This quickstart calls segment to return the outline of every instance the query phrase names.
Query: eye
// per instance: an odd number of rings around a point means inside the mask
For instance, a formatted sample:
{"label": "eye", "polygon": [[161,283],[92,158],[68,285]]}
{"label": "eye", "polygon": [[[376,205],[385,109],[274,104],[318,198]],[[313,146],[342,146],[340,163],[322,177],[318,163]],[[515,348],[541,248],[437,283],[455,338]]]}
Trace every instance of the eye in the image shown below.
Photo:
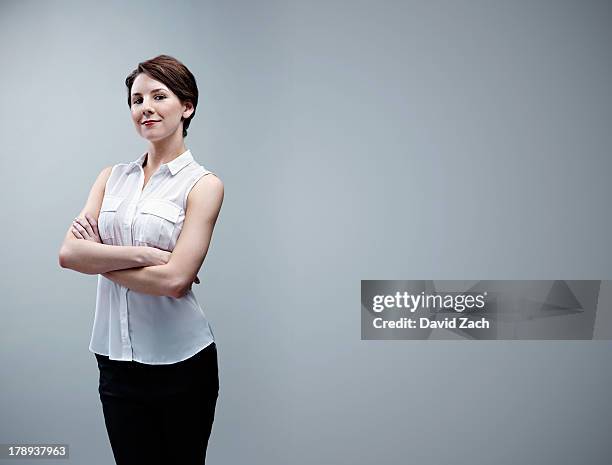
{"label": "eye", "polygon": [[[162,94],[159,94],[154,97],[154,98],[161,97],[161,99],[165,99],[166,97],[166,96]],[[140,103],[140,98],[133,100],[132,104],[135,104]]]}

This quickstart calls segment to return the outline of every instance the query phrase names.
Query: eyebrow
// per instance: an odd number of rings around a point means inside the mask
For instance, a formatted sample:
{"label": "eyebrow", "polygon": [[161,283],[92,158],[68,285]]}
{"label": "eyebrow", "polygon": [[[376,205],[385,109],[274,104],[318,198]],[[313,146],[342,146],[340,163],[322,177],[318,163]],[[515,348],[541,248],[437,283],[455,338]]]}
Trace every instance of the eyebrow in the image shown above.
{"label": "eyebrow", "polygon": [[[167,91],[167,89],[161,88],[157,88],[159,89],[155,89],[151,91],[149,92],[152,93],[159,91]],[[133,93],[132,96],[136,96],[141,95],[143,94],[137,93]]]}

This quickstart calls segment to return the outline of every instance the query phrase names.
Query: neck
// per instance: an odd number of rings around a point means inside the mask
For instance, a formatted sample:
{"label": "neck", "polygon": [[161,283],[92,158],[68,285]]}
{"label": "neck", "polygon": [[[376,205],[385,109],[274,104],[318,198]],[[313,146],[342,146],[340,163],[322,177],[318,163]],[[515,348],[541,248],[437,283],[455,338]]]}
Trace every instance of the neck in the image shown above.
{"label": "neck", "polygon": [[143,166],[146,166],[148,170],[155,170],[162,164],[170,162],[179,156],[187,150],[185,146],[182,134],[177,131],[175,134],[163,140],[151,141],[148,148],[146,158]]}

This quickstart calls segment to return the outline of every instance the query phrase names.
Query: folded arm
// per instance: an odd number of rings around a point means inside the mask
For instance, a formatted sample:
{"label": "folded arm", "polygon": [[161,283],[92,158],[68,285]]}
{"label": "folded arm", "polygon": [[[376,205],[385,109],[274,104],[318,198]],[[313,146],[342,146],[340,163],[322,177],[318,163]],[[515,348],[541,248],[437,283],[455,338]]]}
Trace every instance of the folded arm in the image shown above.
{"label": "folded arm", "polygon": [[180,297],[180,283],[177,278],[172,272],[172,267],[166,265],[150,266],[105,272],[102,275],[120,285],[135,291],[147,294],[159,296]]}
{"label": "folded arm", "polygon": [[[77,232],[73,233],[73,225],[69,228],[65,236],[59,252],[59,263],[61,267],[88,274],[96,274],[114,270],[143,266],[151,264],[151,260],[155,258],[148,248],[132,246],[114,246],[106,244],[102,244],[99,238],[96,221],[99,215],[107,181],[113,168],[108,166],[101,171],[91,189],[85,206],[78,217],[86,227],[87,231],[79,226],[84,234],[88,234],[90,240],[79,239],[75,235],[82,236]],[[85,218],[89,218],[93,225],[89,224]]]}
{"label": "folded arm", "polygon": [[142,268],[114,271],[102,274],[106,277],[121,285],[139,292],[155,295],[166,295],[177,298],[184,296],[191,288],[193,282],[200,283],[197,275],[207,253],[211,241],[213,230],[221,208],[224,192],[223,184],[219,178],[214,175],[204,175],[194,186],[188,196],[184,221],[182,229],[176,244],[166,264],[159,266],[146,266]]}
{"label": "folded arm", "polygon": [[60,253],[60,260],[63,267],[89,274],[101,274],[121,285],[137,291],[153,295],[174,296],[176,288],[175,281],[167,266],[171,253],[167,251],[145,246],[117,246],[98,243],[97,228],[89,222],[96,220],[86,218],[80,222],[85,225],[80,234],[82,237],[67,241],[66,250]]}
{"label": "folded arm", "polygon": [[73,239],[68,239],[62,247],[59,256],[59,262],[61,267],[87,274],[97,274],[117,270],[121,270],[136,267],[141,267],[150,264],[149,252],[147,247],[131,246],[117,246],[93,242],[88,240],[81,240],[73,237]]}
{"label": "folded arm", "polygon": [[80,215],[86,230],[77,224],[81,234],[71,226],[62,245],[59,256],[59,260],[62,267],[89,274],[100,274],[127,288],[147,294],[180,298],[190,290],[193,282],[200,283],[197,274],[205,257],[210,243],[214,226],[220,210],[223,198],[223,184],[216,176],[205,175],[194,186],[188,196],[184,223],[175,247],[172,253],[151,247],[133,246],[117,246],[100,243],[94,218],[98,218],[103,197],[105,185],[112,166],[102,171],[91,190],[87,203]]}

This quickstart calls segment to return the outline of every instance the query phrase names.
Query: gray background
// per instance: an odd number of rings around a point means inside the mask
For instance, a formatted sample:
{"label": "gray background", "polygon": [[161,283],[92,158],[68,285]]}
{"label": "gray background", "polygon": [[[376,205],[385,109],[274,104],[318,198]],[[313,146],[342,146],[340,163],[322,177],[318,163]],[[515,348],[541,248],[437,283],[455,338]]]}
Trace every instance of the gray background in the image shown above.
{"label": "gray background", "polygon": [[1,99],[2,288],[0,442],[61,442],[71,444],[71,463],[108,464],[113,462],[97,393],[98,369],[88,347],[95,301],[96,277],[61,269],[56,256],[70,221],[81,210],[91,185],[102,167],[137,158],[147,146],[131,125],[123,81],[138,62],[164,52],[185,61],[197,78],[202,98],[185,143],[199,162],[222,177],[227,195],[196,293],[213,326],[219,349],[221,391],[208,455],[210,464],[576,464],[609,464],[612,459],[611,345],[609,341],[360,341],[360,279],[612,279],[610,236],[612,69],[609,54],[612,8],[607,1],[530,1],[310,2],[50,2],[6,1],[0,2]]}

